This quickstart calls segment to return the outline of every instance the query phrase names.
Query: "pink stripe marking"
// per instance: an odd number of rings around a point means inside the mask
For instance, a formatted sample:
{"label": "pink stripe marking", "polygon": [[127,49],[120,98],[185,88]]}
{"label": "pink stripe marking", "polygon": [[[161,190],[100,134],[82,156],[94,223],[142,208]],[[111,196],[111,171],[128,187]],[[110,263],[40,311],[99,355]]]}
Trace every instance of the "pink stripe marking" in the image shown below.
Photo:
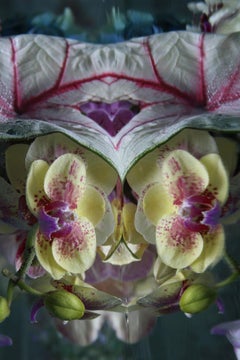
{"label": "pink stripe marking", "polygon": [[12,53],[11,60],[13,67],[13,86],[14,92],[13,90],[14,102],[14,107],[17,114],[21,106],[21,100],[19,84],[18,72],[17,65],[16,54],[16,50],[14,44],[14,42],[12,38],[10,38],[10,41]]}
{"label": "pink stripe marking", "polygon": [[199,49],[199,57],[200,55],[199,64],[199,85],[197,93],[196,91],[197,97],[197,102],[203,106],[204,108],[206,105],[207,101],[206,92],[206,88],[204,66],[205,55],[204,46],[204,34],[202,34],[200,38]]}

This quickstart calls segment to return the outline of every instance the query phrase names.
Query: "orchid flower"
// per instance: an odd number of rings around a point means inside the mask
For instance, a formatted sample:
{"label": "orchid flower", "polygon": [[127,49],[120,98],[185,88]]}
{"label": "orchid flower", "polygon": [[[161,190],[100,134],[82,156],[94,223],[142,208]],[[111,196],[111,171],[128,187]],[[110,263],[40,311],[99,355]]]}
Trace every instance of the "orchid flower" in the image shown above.
{"label": "orchid flower", "polygon": [[[109,210],[106,206],[107,201],[103,191],[99,190],[95,184],[96,179],[91,180],[91,165],[89,168],[89,173],[88,177],[84,158],[77,154],[67,152],[59,156],[50,164],[45,160],[41,159],[32,161],[29,169],[26,186],[26,198],[28,206],[33,215],[38,219],[38,227],[35,234],[36,241],[35,248],[37,257],[42,266],[56,279],[61,278],[66,272],[77,273],[83,273],[93,264],[96,253],[97,240],[94,228],[99,224],[108,210],[111,219],[111,215]],[[56,153],[52,154],[53,158],[60,152],[64,152],[64,146],[61,145],[61,135],[56,135],[53,141],[55,141]],[[34,158],[42,141],[36,141],[30,149],[29,154]],[[111,225],[109,229],[102,230],[111,234],[112,230]],[[41,139],[45,145],[48,139]],[[69,148],[76,146],[70,142]],[[106,239],[101,239],[97,241],[103,241]],[[27,156],[26,161],[30,161]],[[46,156],[43,152],[42,157]]]}
{"label": "orchid flower", "polygon": [[[23,218],[30,219],[32,225],[38,221],[38,226],[34,235],[36,239],[35,248],[38,260],[44,269],[50,272],[54,278],[62,277],[66,271],[83,272],[91,265],[95,257],[97,243],[96,238],[99,244],[103,243],[113,230],[113,219],[110,206],[104,191],[112,192],[116,177],[115,172],[103,161],[97,159],[91,152],[81,149],[77,144],[60,134],[53,134],[40,139],[36,139],[30,146],[14,145],[8,148],[6,161],[8,174],[12,184],[21,193],[26,192],[26,201],[25,208],[20,208]],[[60,266],[59,262],[63,263],[63,259],[59,260],[65,251],[65,257],[70,256],[65,267]],[[51,250],[62,246],[62,251],[56,255],[58,262],[54,258]],[[74,268],[72,261],[73,257],[77,260]],[[102,167],[103,173],[98,173],[99,166]],[[89,260],[89,265],[85,264],[83,259]],[[23,253],[24,244],[18,252]],[[16,203],[17,211],[20,205]],[[57,241],[53,240],[55,233]],[[44,151],[41,147],[44,142]],[[19,158],[19,164],[15,166]],[[16,159],[15,153],[19,154]],[[98,189],[99,183],[102,188]],[[24,152],[20,151],[24,147]],[[88,165],[88,171],[85,170]]]}
{"label": "orchid flower", "polygon": [[[78,273],[82,273],[90,267],[95,259],[96,247],[96,237],[94,227],[102,218],[105,210],[103,198],[98,194],[94,188],[87,187],[86,182],[86,170],[84,162],[80,157],[70,154],[64,154],[54,161],[50,166],[43,160],[37,160],[33,162],[30,168],[27,180],[26,191],[26,197],[28,206],[30,210],[38,220],[39,225],[34,235],[35,239],[35,249],[37,257],[41,265],[55,278],[60,278],[67,272]],[[94,201],[96,211],[87,211],[92,201]]]}
{"label": "orchid flower", "polygon": [[233,346],[236,357],[239,360],[240,358],[240,320],[236,320],[234,321],[227,322],[214,326],[211,330],[211,334],[218,335],[225,335],[230,342]]}
{"label": "orchid flower", "polygon": [[[151,154],[137,164],[129,174],[128,180],[135,190],[140,192],[139,202],[135,220],[135,224],[138,231],[143,234],[145,240],[156,245],[158,254],[165,264],[176,269],[181,269],[191,266],[192,270],[199,272],[205,271],[208,266],[217,262],[222,257],[224,246],[224,230],[220,223],[221,209],[227,200],[229,187],[228,174],[219,155],[212,151],[203,155],[197,151],[198,147],[196,136],[198,132],[185,133],[187,138],[191,133],[197,145],[189,145],[189,151],[193,150],[197,155],[195,156],[184,148],[184,144],[181,140],[182,134]],[[206,137],[206,145],[205,150],[215,148],[211,138]],[[139,179],[139,171],[148,174]],[[151,177],[151,182],[147,179]]]}

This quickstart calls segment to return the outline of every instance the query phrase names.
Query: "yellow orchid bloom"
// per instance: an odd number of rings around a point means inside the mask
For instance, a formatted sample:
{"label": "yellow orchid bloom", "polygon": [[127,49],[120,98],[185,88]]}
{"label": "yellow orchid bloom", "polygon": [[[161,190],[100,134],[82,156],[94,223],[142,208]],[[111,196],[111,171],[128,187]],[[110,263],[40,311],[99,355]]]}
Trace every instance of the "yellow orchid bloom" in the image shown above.
{"label": "yellow orchid bloom", "polygon": [[150,238],[150,242],[155,242],[158,254],[163,263],[175,269],[182,269],[191,266],[192,270],[199,272],[203,272],[208,266],[217,262],[223,254],[224,244],[224,231],[220,221],[221,209],[225,202],[228,196],[228,176],[224,166],[219,155],[213,153],[202,156],[199,160],[195,157],[185,150],[178,149],[170,152],[163,161],[159,173],[159,179],[153,183],[146,186],[141,193],[135,222],[138,230],[140,223],[144,217],[154,226],[155,230],[154,240]]}
{"label": "yellow orchid bloom", "polygon": [[38,226],[35,233],[35,248],[37,257],[41,265],[56,279],[61,278],[66,272],[75,273],[82,273],[88,269],[94,262],[96,251],[96,236],[94,227],[103,217],[105,210],[105,202],[101,193],[92,186],[86,183],[86,167],[84,162],[80,156],[66,153],[60,156],[50,165],[45,160],[36,160],[31,164],[27,179],[26,188],[26,198],[28,206],[33,215],[38,219]]}

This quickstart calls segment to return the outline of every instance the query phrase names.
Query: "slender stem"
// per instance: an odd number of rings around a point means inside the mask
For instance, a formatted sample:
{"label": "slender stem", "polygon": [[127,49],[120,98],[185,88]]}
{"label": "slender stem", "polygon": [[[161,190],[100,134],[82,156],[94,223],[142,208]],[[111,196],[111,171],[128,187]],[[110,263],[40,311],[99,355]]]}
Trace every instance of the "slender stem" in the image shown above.
{"label": "slender stem", "polygon": [[10,279],[8,283],[7,294],[7,298],[8,306],[10,307],[12,303],[13,299],[14,289],[16,285],[11,279]]}
{"label": "slender stem", "polygon": [[216,288],[220,288],[230,284],[236,280],[240,275],[240,267],[236,261],[225,251],[224,255],[224,259],[229,267],[232,273],[231,275],[224,280],[216,284]]}
{"label": "slender stem", "polygon": [[238,263],[225,251],[224,255],[224,259],[228,265],[230,269],[233,273],[238,273],[240,276],[240,267]]}
{"label": "slender stem", "polygon": [[35,252],[34,243],[37,226],[38,225],[34,225],[29,232],[27,238],[26,245],[23,256],[24,259],[21,267],[17,273],[15,274],[20,278],[18,279],[22,279],[25,277],[26,273],[31,265],[35,256]]}
{"label": "slender stem", "polygon": [[236,273],[232,273],[229,277],[224,280],[220,282],[215,285],[216,288],[221,288],[232,283],[233,282],[239,277],[239,272],[234,272]]}
{"label": "slender stem", "polygon": [[4,269],[3,268],[2,273],[4,276],[9,278],[9,282],[7,295],[8,301],[9,302],[11,303],[12,300],[14,287],[17,286],[22,290],[24,290],[32,295],[41,296],[44,294],[39,291],[33,288],[24,282],[24,280],[20,278],[16,275],[12,274],[8,269]]}

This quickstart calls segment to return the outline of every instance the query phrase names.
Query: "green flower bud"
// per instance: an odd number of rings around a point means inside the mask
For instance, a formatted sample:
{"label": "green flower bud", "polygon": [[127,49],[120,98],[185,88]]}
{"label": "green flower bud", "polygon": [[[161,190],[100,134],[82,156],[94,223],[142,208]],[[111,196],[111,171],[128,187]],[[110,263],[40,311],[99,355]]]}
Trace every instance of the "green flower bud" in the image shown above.
{"label": "green flower bud", "polygon": [[53,316],[63,320],[69,320],[80,319],[84,315],[85,307],[82,301],[76,295],[64,290],[55,290],[57,291],[52,291],[48,293],[44,296],[44,304],[46,308]]}
{"label": "green flower bud", "polygon": [[4,297],[0,297],[0,322],[2,322],[9,316],[10,312],[10,311],[7,300]]}
{"label": "green flower bud", "polygon": [[193,284],[186,289],[181,297],[179,304],[182,311],[186,313],[192,314],[200,312],[208,308],[209,304],[210,305],[216,300],[217,296],[216,290],[212,288],[201,284]]}

